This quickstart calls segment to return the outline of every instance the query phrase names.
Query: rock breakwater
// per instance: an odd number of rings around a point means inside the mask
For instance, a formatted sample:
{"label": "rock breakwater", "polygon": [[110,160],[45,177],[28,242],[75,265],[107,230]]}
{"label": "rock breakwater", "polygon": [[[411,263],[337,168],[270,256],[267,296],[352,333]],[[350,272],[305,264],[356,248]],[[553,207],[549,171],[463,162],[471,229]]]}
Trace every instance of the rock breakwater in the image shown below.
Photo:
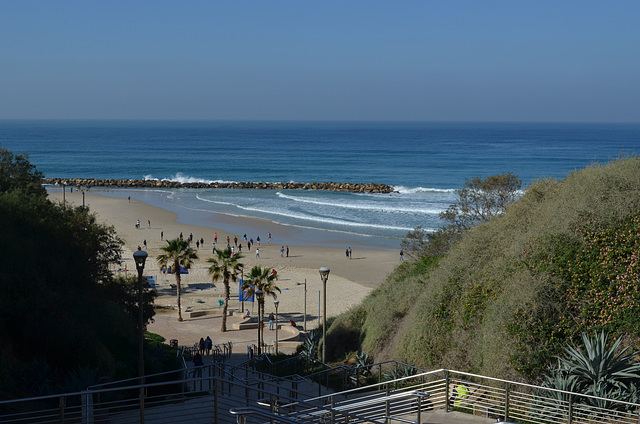
{"label": "rock breakwater", "polygon": [[242,189],[265,189],[286,190],[290,189],[307,190],[319,190],[362,193],[393,193],[393,187],[385,184],[371,183],[314,182],[309,183],[295,182],[281,182],[277,183],[259,182],[213,182],[209,183],[203,182],[181,183],[176,181],[162,180],[131,180],[109,179],[79,178],[44,178],[44,184],[91,188],[92,187],[146,188],[193,188],[204,189],[209,188],[214,189],[219,188]]}

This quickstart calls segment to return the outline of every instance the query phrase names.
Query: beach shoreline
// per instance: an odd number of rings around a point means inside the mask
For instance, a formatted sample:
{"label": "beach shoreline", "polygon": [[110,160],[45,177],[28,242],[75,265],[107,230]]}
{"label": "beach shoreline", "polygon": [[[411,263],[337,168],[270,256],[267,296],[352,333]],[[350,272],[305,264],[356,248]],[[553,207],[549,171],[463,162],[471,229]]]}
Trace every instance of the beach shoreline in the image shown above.
{"label": "beach shoreline", "polygon": [[[254,210],[244,211],[242,206],[228,204],[235,201],[237,195],[245,199],[261,196],[255,192],[264,192],[270,190],[237,190],[225,189],[209,190],[189,189],[119,188],[106,188],[98,187],[84,192],[120,199],[132,198],[177,214],[178,223],[216,229],[223,229],[230,233],[241,234],[258,234],[272,233],[274,243],[304,246],[345,248],[349,246],[368,249],[379,249],[398,252],[401,240],[374,233],[369,234],[358,231],[362,226],[355,232],[323,225],[315,228],[313,221],[292,222],[291,216],[279,216],[278,205],[260,199],[255,202],[260,209],[275,207],[275,221]],[[62,186],[47,186],[48,194],[62,193]],[[221,197],[215,201],[209,201],[206,197],[210,191]],[[65,193],[70,193],[71,188],[67,188]],[[360,218],[353,216],[356,221]]]}
{"label": "beach shoreline", "polygon": [[[65,201],[76,206],[86,205],[97,217],[99,222],[112,226],[124,242],[123,258],[117,272],[135,276],[135,266],[132,254],[139,246],[148,252],[144,275],[155,277],[158,294],[156,305],[158,312],[156,323],[149,324],[149,330],[157,333],[168,339],[177,338],[175,324],[167,325],[166,314],[177,315],[174,276],[161,273],[155,260],[168,239],[179,237],[181,232],[186,240],[193,233],[192,246],[200,256],[188,274],[182,276],[182,313],[185,320],[178,328],[187,333],[190,325],[200,325],[207,320],[189,320],[191,312],[220,310],[219,300],[225,296],[221,282],[213,283],[209,274],[207,260],[213,256],[213,235],[218,235],[217,248],[226,248],[227,235],[236,252],[234,237],[242,246],[244,270],[248,272],[254,265],[274,268],[278,273],[277,285],[281,290],[279,296],[279,312],[284,320],[291,319],[302,326],[305,304],[308,327],[313,328],[317,325],[320,312],[320,294],[323,289],[318,269],[326,265],[331,271],[327,285],[327,316],[335,316],[357,306],[374,289],[379,286],[398,263],[398,252],[378,249],[352,248],[352,258],[347,257],[345,248],[291,245],[268,243],[268,229],[273,227],[271,223],[245,218],[235,222],[236,227],[250,220],[252,233],[246,236],[254,239],[254,246],[248,252],[243,234],[230,233],[223,228],[204,227],[179,222],[177,214],[132,198],[115,198],[77,190],[65,194]],[[256,309],[251,302],[241,303],[238,298],[238,283],[232,283],[230,309],[239,312],[244,309]],[[53,202],[63,202],[62,192],[48,194]],[[264,303],[267,315],[275,309],[271,299]],[[227,217],[219,223],[234,221],[234,217]],[[194,244],[204,238],[204,247]],[[257,244],[257,236],[261,237],[261,244]],[[255,254],[259,248],[259,259]],[[138,219],[141,225],[136,228]]]}

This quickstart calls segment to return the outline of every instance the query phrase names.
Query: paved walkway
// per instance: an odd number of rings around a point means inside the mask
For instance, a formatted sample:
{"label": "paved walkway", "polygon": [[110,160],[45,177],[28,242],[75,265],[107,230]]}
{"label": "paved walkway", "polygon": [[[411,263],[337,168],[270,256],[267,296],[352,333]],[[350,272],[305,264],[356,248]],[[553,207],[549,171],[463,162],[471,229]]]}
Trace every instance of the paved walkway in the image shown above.
{"label": "paved walkway", "polygon": [[[220,331],[222,323],[222,316],[203,316],[189,319],[188,314],[183,314],[184,321],[177,321],[177,312],[171,311],[169,312],[157,312],[154,318],[154,322],[148,325],[147,330],[160,335],[166,339],[166,343],[173,339],[177,339],[180,346],[192,346],[202,338],[211,337],[214,345],[232,342],[233,346],[233,357],[227,362],[234,364],[240,363],[247,359],[247,346],[257,345],[257,328],[241,330],[234,330],[233,325],[243,320],[242,316],[234,315],[227,317],[227,332]],[[266,322],[263,332],[266,345],[274,345],[276,331],[268,329]],[[279,351],[288,354],[295,353],[295,344],[285,343],[279,345]],[[291,334],[284,330],[279,330],[278,335],[280,341]],[[280,321],[281,328],[288,323]]]}

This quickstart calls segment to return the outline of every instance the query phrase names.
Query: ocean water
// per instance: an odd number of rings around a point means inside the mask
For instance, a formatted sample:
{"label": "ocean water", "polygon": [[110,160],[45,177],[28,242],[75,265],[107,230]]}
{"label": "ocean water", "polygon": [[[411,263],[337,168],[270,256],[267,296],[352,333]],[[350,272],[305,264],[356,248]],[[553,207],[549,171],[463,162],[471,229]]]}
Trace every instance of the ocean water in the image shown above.
{"label": "ocean water", "polygon": [[[295,229],[277,243],[337,245],[352,243],[384,248],[397,248],[407,232],[419,225],[430,231],[441,225],[438,215],[456,200],[456,190],[463,187],[467,178],[488,176],[504,172],[514,172],[527,185],[536,179],[550,177],[561,178],[594,162],[604,163],[622,156],[640,153],[640,124],[458,123],[282,122],[146,121],[0,121],[0,146],[16,153],[28,153],[32,163],[48,177],[73,177],[194,181],[299,181],[374,182],[392,185],[397,191],[391,194],[363,194],[292,190],[206,190],[190,189],[168,190],[106,190],[102,194],[118,197],[135,196],[149,203],[178,213],[180,221],[221,228],[220,217],[233,216],[256,218]],[[242,228],[230,228],[236,232],[242,232]]]}

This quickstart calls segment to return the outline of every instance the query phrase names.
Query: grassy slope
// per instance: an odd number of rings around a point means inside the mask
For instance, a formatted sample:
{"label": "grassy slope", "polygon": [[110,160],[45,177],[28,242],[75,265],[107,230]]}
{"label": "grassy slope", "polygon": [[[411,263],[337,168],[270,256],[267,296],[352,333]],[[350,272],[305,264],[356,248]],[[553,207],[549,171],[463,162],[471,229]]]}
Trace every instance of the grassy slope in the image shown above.
{"label": "grassy slope", "polygon": [[358,326],[363,351],[372,353],[376,360],[394,358],[427,368],[445,367],[507,378],[522,379],[507,358],[514,352],[514,339],[505,329],[505,324],[511,320],[515,309],[524,305],[535,307],[549,290],[549,278],[532,275],[523,264],[523,251],[549,235],[575,237],[569,228],[580,212],[590,210],[606,221],[622,218],[640,207],[640,158],[628,158],[603,166],[596,165],[573,173],[562,181],[540,180],[531,185],[524,196],[501,218],[480,226],[469,234],[445,257],[434,263],[403,264],[353,312],[336,320],[337,324]]}

